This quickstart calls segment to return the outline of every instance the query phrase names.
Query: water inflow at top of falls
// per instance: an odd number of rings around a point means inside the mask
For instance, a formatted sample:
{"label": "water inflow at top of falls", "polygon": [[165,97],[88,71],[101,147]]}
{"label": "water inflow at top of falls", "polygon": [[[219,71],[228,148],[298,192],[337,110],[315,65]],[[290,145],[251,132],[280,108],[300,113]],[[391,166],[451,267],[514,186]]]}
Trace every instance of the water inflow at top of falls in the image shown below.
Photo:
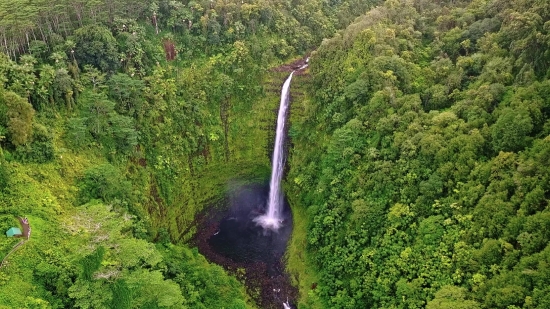
{"label": "water inflow at top of falls", "polygon": [[[282,193],[280,188],[284,167],[284,153],[285,127],[287,112],[290,99],[290,84],[295,71],[293,71],[286,80],[282,86],[280,104],[278,115],[277,124],[275,143],[273,151],[272,166],[272,171],[270,183],[270,190],[267,211],[265,214],[253,219],[256,223],[262,226],[266,229],[277,230],[282,223],[281,209],[282,205]],[[301,66],[298,70],[306,68],[307,64]]]}

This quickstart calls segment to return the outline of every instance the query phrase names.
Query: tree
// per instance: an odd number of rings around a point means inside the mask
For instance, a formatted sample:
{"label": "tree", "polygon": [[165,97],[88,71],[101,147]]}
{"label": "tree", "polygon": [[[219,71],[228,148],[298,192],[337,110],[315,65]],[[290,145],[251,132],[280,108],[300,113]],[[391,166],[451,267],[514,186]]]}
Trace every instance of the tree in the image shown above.
{"label": "tree", "polygon": [[495,151],[518,151],[523,149],[527,144],[529,140],[528,136],[533,128],[533,122],[528,111],[521,107],[516,109],[508,108],[504,108],[496,122],[491,128],[491,133],[493,140],[493,147]]}
{"label": "tree", "polygon": [[104,280],[100,280],[88,281],[79,279],[67,290],[69,291],[68,295],[75,301],[75,307],[83,309],[105,309],[110,308],[109,305],[113,296],[111,291],[108,289]]}
{"label": "tree", "polygon": [[119,73],[111,77],[108,82],[110,98],[117,102],[115,108],[118,113],[134,117],[141,113],[143,101],[142,96],[143,96],[144,82],[141,80],[134,79],[125,74]]}
{"label": "tree", "polygon": [[74,96],[73,85],[73,80],[69,74],[68,70],[64,68],[60,68],[55,71],[55,77],[53,85],[53,93],[54,101],[58,104],[64,101],[67,109],[69,110],[73,109],[74,101],[73,94]]}
{"label": "tree", "polygon": [[120,64],[117,45],[116,41],[111,32],[108,28],[95,24],[83,27],[75,31],[75,56],[79,61],[79,63],[82,68],[87,64],[92,65],[104,72],[114,72],[119,68]]}
{"label": "tree", "polygon": [[49,105],[53,107],[53,94],[54,90],[53,87],[56,76],[56,72],[53,66],[45,64],[40,67],[39,72],[39,76],[35,90],[35,96],[33,102],[41,108]]}
{"label": "tree", "polygon": [[114,111],[115,103],[107,99],[103,93],[86,93],[82,98],[84,109],[84,116],[86,116],[86,121],[90,131],[95,138],[99,138],[108,134],[110,125],[109,120],[111,115]]}
{"label": "tree", "polygon": [[165,308],[181,308],[185,300],[182,295],[180,288],[181,287],[171,280],[164,280],[161,271],[151,271],[144,269],[140,269],[129,274],[126,279],[127,284],[131,289],[135,291],[132,304],[134,308],[142,307]]}
{"label": "tree", "polygon": [[426,309],[479,309],[481,308],[480,304],[473,300],[466,300],[466,290],[463,288],[455,286],[446,285],[442,287],[439,291],[435,293],[435,298],[427,303]]}
{"label": "tree", "polygon": [[98,92],[107,86],[105,86],[105,78],[106,74],[103,73],[93,66],[87,63],[84,67],[84,72],[81,79],[83,85],[89,88],[91,86],[93,91]]}
{"label": "tree", "polygon": [[85,203],[92,199],[100,199],[106,202],[111,202],[116,199],[123,200],[128,199],[130,195],[130,184],[115,167],[109,164],[105,164],[101,165],[95,166],[86,171],[79,183],[79,190],[81,203]]}
{"label": "tree", "polygon": [[55,151],[53,143],[53,135],[48,130],[45,126],[37,122],[33,122],[32,138],[32,142],[27,144],[23,146],[19,146],[16,151],[16,156],[21,160],[26,162],[30,162],[43,163],[48,162],[54,159]]}
{"label": "tree", "polygon": [[32,129],[33,119],[35,112],[31,104],[25,99],[15,93],[10,91],[7,91],[2,94],[0,105],[5,105],[6,112],[5,117],[2,122],[7,128],[11,143],[17,147],[26,144],[30,141],[32,134]]}
{"label": "tree", "polygon": [[134,120],[128,116],[119,115],[115,112],[112,112],[109,119],[110,125],[110,136],[113,140],[115,148],[125,154],[130,154],[138,143],[138,133],[134,127]]}
{"label": "tree", "polygon": [[35,86],[36,77],[35,74],[35,69],[36,59],[31,55],[23,55],[20,59],[20,63],[16,64],[14,63],[11,67],[9,77],[9,85],[8,89],[15,92],[19,95],[24,98],[28,98],[32,92]]}
{"label": "tree", "polygon": [[67,120],[66,127],[65,135],[67,142],[69,146],[73,147],[73,149],[80,149],[85,146],[86,146],[90,143],[91,139],[90,131],[86,125],[87,118],[71,118]]}

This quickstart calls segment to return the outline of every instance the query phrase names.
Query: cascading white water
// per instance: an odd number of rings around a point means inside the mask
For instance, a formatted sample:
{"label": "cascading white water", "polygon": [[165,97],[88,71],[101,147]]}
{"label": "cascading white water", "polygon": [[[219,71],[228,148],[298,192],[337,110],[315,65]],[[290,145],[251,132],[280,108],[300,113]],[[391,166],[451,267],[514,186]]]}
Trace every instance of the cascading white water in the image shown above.
{"label": "cascading white water", "polygon": [[[290,83],[295,71],[293,71],[285,81],[282,88],[281,93],[280,105],[278,115],[275,143],[273,151],[272,167],[272,171],[270,183],[270,190],[267,210],[266,214],[260,216],[254,219],[255,222],[267,229],[277,230],[281,224],[282,196],[280,188],[281,180],[283,175],[284,163],[284,153],[285,127],[287,111],[290,98]],[[305,68],[308,65],[304,65],[301,69]]]}

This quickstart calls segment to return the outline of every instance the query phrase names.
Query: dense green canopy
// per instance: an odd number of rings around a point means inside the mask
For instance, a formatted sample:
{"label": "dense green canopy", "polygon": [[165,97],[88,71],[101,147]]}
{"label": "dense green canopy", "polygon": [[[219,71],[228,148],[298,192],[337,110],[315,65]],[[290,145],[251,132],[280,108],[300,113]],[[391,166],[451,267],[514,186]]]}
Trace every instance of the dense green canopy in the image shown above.
{"label": "dense green canopy", "polygon": [[548,209],[550,171],[548,167],[550,103],[549,3],[544,1],[475,0],[454,2],[388,1],[359,18],[345,30],[323,43],[311,58],[311,82],[306,115],[293,123],[293,151],[288,187],[300,208],[306,209],[309,226],[307,233],[308,252],[318,271],[319,282],[311,298],[328,308],[546,308],[550,302],[548,267],[550,215]]}
{"label": "dense green canopy", "polygon": [[[550,308],[550,216],[548,209],[550,184],[550,3],[538,0],[428,1],[424,0],[350,1],[297,0],[293,1],[82,0],[0,1],[0,227],[7,230],[14,225],[13,216],[28,215],[33,224],[32,238],[10,256],[0,272],[0,308],[255,308],[260,292],[252,285],[244,286],[247,276],[241,269],[229,273],[205,260],[189,242],[196,231],[197,215],[221,199],[228,187],[246,181],[265,181],[269,173],[269,155],[280,85],[288,73],[268,69],[310,52],[310,69],[293,80],[289,166],[285,185],[296,223],[287,261],[291,277],[300,289],[299,308]],[[18,241],[6,236],[0,240],[2,259]]]}

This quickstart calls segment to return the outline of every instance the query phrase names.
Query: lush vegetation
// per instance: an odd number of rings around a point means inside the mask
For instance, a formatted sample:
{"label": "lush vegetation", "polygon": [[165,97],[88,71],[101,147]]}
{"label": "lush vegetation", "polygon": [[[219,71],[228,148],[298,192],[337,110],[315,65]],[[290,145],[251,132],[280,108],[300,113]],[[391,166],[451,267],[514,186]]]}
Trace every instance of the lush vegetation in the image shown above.
{"label": "lush vegetation", "polygon": [[[273,2],[269,1],[103,1],[58,0],[54,1],[4,1],[0,3],[0,110],[0,225],[2,232],[17,224],[17,216],[28,217],[32,228],[31,238],[14,252],[0,269],[0,308],[255,308],[241,283],[185,245],[195,232],[195,216],[223,194],[229,183],[267,179],[269,172],[269,151],[278,93],[264,89],[268,68],[308,51],[369,6],[371,2],[359,1],[334,2],[312,1]],[[19,239],[1,237],[0,252],[3,259]]]}
{"label": "lush vegetation", "polygon": [[[548,211],[550,179],[550,3],[535,0],[411,1],[389,0],[349,23],[377,1],[149,1],[102,1],[57,0],[53,1],[5,1],[0,4],[0,137],[0,229],[17,226],[16,216],[28,216],[32,229],[31,239],[17,249],[0,269],[0,308],[255,308],[242,283],[185,245],[195,232],[195,216],[223,194],[229,182],[265,179],[269,173],[269,151],[278,93],[279,74],[267,69],[320,46],[311,56],[309,75],[296,77],[290,134],[292,146],[287,188],[296,223],[287,264],[301,292],[300,308],[550,308],[550,215]],[[2,259],[19,240],[2,236],[0,243]]]}
{"label": "lush vegetation", "polygon": [[308,218],[306,257],[315,265],[319,282],[304,291],[302,307],[341,308],[545,308],[550,307],[550,213],[548,207],[550,184],[549,156],[550,152],[550,3],[546,1],[513,1],[491,0],[459,1],[398,1],[388,0],[321,45],[311,58],[308,99],[302,103],[304,116],[294,118],[291,133],[294,145],[287,187],[298,211]]}

